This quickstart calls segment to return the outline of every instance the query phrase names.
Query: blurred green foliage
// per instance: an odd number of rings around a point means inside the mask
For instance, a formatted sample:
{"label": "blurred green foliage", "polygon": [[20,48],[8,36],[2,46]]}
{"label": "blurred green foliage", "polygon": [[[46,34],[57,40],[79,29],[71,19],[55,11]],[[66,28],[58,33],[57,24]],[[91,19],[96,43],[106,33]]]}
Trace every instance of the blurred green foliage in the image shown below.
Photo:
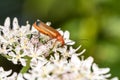
{"label": "blurred green foliage", "polygon": [[71,35],[71,39],[75,40],[76,42],[75,48],[80,45],[84,46],[81,48],[86,48],[87,50],[85,54],[83,55],[88,56],[92,56],[95,58],[95,62],[99,64],[101,68],[102,67],[110,67],[111,69],[111,73],[115,76],[119,76],[120,78],[120,61],[120,57],[119,59],[120,54],[119,50],[120,46],[120,33],[119,35],[120,29],[120,0],[12,0],[8,1],[4,0],[0,5],[1,12],[0,13],[0,20],[2,17],[2,20],[6,18],[4,17],[11,16],[9,17],[17,16],[19,19],[20,23],[24,24],[26,20],[29,20],[31,24],[37,19],[39,19],[43,21],[44,22],[51,21],[54,28],[59,28],[59,26],[62,30],[66,30],[70,31]]}

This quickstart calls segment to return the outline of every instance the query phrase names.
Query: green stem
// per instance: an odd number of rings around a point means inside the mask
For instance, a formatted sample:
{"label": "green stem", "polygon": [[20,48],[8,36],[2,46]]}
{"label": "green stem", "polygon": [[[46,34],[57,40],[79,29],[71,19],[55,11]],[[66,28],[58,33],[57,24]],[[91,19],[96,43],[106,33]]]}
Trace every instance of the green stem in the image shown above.
{"label": "green stem", "polygon": [[20,73],[22,73],[22,74],[27,72],[30,67],[30,63],[31,59],[29,57],[27,60],[26,66],[25,66],[21,69]]}

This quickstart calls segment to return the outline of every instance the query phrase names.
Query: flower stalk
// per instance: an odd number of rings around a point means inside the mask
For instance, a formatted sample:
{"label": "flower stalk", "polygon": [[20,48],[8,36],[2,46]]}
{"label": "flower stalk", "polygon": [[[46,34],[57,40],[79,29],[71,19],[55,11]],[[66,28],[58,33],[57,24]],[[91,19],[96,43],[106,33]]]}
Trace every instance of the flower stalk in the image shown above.
{"label": "flower stalk", "polygon": [[23,66],[20,72],[20,73],[25,74],[23,73],[27,73],[27,72],[30,68],[30,63],[31,59],[29,57],[26,62],[26,66]]}

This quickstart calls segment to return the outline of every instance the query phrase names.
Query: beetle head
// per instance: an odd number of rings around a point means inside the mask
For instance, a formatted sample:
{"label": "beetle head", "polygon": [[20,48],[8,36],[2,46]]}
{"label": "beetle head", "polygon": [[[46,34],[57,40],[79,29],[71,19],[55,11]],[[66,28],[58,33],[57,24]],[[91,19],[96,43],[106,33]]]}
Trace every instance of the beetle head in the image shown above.
{"label": "beetle head", "polygon": [[40,24],[40,20],[37,20],[36,23],[37,26],[41,25]]}

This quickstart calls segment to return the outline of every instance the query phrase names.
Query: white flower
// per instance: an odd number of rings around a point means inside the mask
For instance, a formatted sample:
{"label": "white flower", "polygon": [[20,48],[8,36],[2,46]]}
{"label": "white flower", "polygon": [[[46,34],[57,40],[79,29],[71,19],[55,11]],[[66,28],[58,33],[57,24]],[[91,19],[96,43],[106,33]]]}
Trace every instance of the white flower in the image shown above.
{"label": "white flower", "polygon": [[14,80],[16,78],[17,74],[18,73],[13,73],[12,75],[12,70],[7,71],[3,71],[5,70],[1,67],[0,68],[0,80]]}
{"label": "white flower", "polygon": [[[55,53],[55,60],[52,56],[51,62],[43,63],[41,61],[36,64],[36,66],[32,68],[29,72],[30,73],[26,73],[24,74],[24,78],[26,78],[28,80],[36,80],[34,79],[43,80],[109,80],[110,75],[108,74],[109,70],[109,68],[98,68],[94,62],[93,64],[93,59],[94,58],[90,57],[85,60],[81,60],[76,56],[74,54],[74,61],[70,61],[68,64],[68,61],[64,59],[59,59],[59,54],[56,55]],[[117,80],[119,79],[116,78],[112,78]],[[78,62],[77,64],[75,63]],[[72,58],[71,60],[73,60]],[[92,67],[92,71],[91,69]]]}
{"label": "white flower", "polygon": [[12,50],[10,46],[8,49],[7,45],[4,44],[4,46],[1,42],[0,47],[0,54],[6,54],[10,51]]}
{"label": "white flower", "polygon": [[27,55],[23,53],[22,54],[21,48],[18,46],[17,45],[13,52],[12,51],[7,54],[12,58],[9,58],[9,60],[10,60],[15,64],[17,64],[18,62],[22,62],[20,63],[24,66],[26,66],[26,61],[24,57]]}
{"label": "white flower", "polygon": [[27,20],[26,24],[27,23],[25,26],[21,26],[20,28],[20,24],[19,26],[18,22],[17,18],[14,18],[13,21],[13,29],[12,29],[15,35],[15,36],[20,37],[25,37],[29,34],[31,34],[30,29],[30,23],[29,25]]}
{"label": "white flower", "polygon": [[58,31],[59,31],[61,35],[63,35],[64,40],[66,45],[74,45],[76,43],[74,41],[69,39],[70,35],[69,31],[67,31],[63,32],[62,30],[58,29]]}
{"label": "white flower", "polygon": [[[23,74],[19,73],[16,78],[13,78],[17,80],[26,80],[23,78]],[[16,78],[17,78],[17,79]]]}
{"label": "white flower", "polygon": [[93,57],[89,57],[85,59],[83,57],[85,56],[81,56],[86,50],[87,49],[83,49],[81,52],[77,53],[81,46],[75,49],[72,46],[75,42],[69,39],[70,37],[70,33],[67,31],[63,32],[62,30],[58,30],[63,37],[65,44],[64,46],[60,46],[56,43],[56,39],[50,39],[50,37],[44,34],[42,34],[33,27],[32,28],[30,31],[30,25],[27,21],[27,24],[24,26],[20,26],[18,23],[18,22],[17,18],[14,18],[13,21],[13,25],[11,28],[10,23],[10,18],[7,18],[5,21],[4,26],[0,26],[0,32],[1,30],[0,39],[0,54],[7,58],[7,59],[11,61],[15,64],[20,64],[17,62],[20,62],[21,63],[23,67],[21,71],[18,74],[15,72],[14,71],[12,75],[12,70],[8,71],[4,71],[2,67],[0,67],[0,80],[118,80],[117,76],[111,79],[110,78],[111,74],[109,73],[110,69],[108,68],[99,68],[96,63],[92,62],[94,61]]}
{"label": "white flower", "polygon": [[43,54],[42,48],[39,48],[30,43],[28,43],[32,45],[29,45],[29,46],[27,50],[26,49],[24,53],[28,54],[26,55],[32,58],[33,59],[40,59],[40,56],[44,55]]}
{"label": "white flower", "polygon": [[17,41],[17,37],[14,35],[17,35],[13,32],[15,31],[12,31],[11,27],[10,29],[10,18],[8,17],[5,21],[4,26],[0,26],[1,30],[2,28],[3,35],[0,35],[0,41],[3,43],[12,45],[13,43]]}
{"label": "white flower", "polygon": [[77,49],[73,49],[73,48],[74,47],[70,46],[68,51],[68,47],[66,46],[65,46],[61,48],[56,49],[58,50],[57,51],[61,52],[63,56],[67,57],[71,57],[73,55],[78,55],[79,56],[83,54],[86,50],[87,49],[83,49],[80,53],[76,53],[80,48],[81,47],[80,45]]}
{"label": "white flower", "polygon": [[29,46],[29,42],[30,43],[28,38],[24,37],[21,37],[19,40],[19,42],[20,48],[24,50],[29,49],[28,44]]}
{"label": "white flower", "polygon": [[[108,68],[97,68],[99,67],[95,64],[94,63],[92,68],[93,70],[93,75],[92,73],[93,77],[92,76],[93,79],[102,80],[100,79],[105,80],[107,78],[108,78],[112,75],[107,73],[111,70]],[[105,75],[104,76],[104,74],[105,74]]]}

